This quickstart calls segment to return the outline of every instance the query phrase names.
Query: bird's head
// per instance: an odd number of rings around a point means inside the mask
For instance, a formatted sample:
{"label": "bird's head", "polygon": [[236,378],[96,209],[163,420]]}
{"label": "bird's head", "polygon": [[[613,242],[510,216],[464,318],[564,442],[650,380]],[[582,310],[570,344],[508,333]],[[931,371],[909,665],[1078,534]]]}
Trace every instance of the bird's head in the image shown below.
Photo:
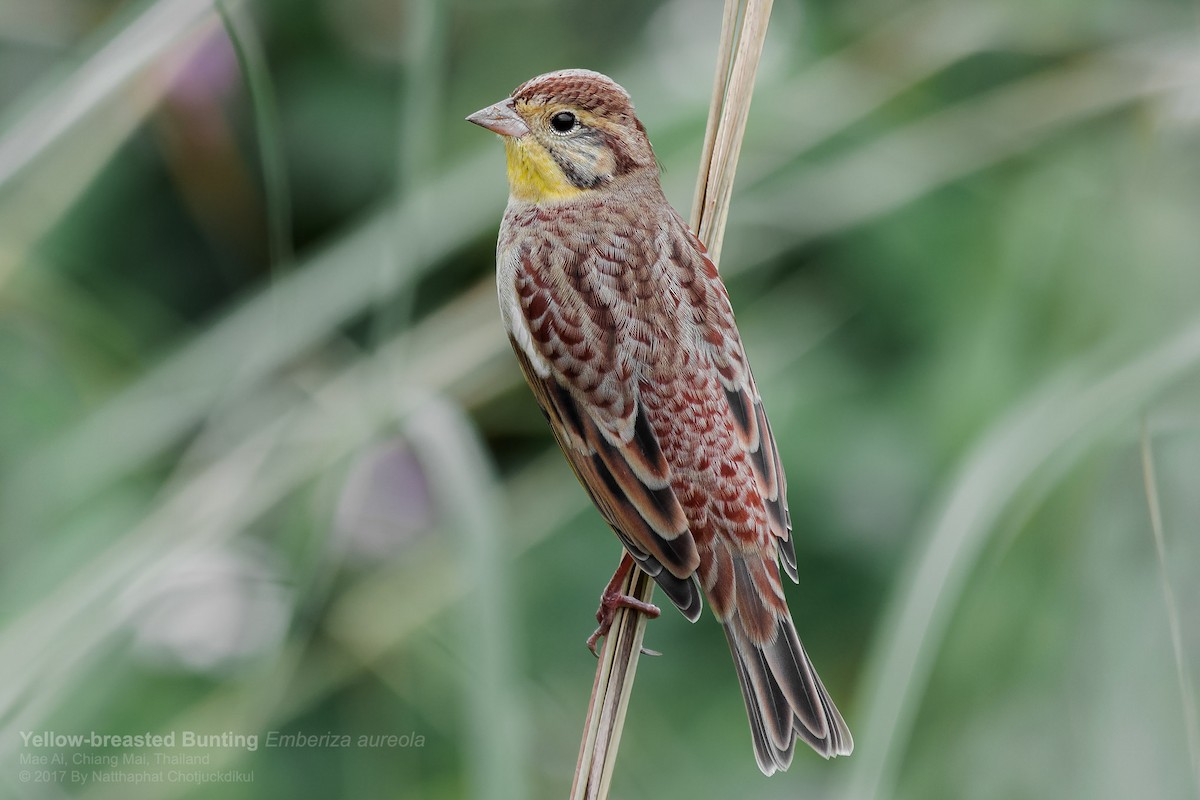
{"label": "bird's head", "polygon": [[628,93],[609,77],[589,70],[574,69],[542,74],[522,84],[507,98],[466,118],[504,137],[511,194],[520,201],[541,204],[575,198],[614,186],[617,182],[647,174],[656,176],[656,161],[644,128],[637,118]]}

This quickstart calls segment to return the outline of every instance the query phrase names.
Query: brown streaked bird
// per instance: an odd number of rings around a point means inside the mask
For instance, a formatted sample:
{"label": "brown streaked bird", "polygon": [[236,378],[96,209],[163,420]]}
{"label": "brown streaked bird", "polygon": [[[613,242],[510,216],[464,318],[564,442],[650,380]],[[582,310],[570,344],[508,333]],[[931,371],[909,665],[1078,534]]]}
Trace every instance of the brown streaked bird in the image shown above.
{"label": "brown streaked bird", "polygon": [[780,457],[747,361],[725,288],[703,246],[665,198],[651,145],[626,91],[608,77],[588,70],[574,69],[540,75],[519,86],[510,97],[466,118],[502,136],[511,192],[498,239],[498,289],[503,319],[522,370],[575,474],[627,550],[620,569],[604,594],[596,637],[605,633],[617,605],[630,605],[656,616],[659,610],[613,591],[635,560],[691,622],[700,617],[702,591],[727,635],[748,713],[757,763],[766,775],[789,767],[798,738],[826,757],[851,753],[852,737],[800,643],[783,594],[780,566],[794,581],[798,579]]}

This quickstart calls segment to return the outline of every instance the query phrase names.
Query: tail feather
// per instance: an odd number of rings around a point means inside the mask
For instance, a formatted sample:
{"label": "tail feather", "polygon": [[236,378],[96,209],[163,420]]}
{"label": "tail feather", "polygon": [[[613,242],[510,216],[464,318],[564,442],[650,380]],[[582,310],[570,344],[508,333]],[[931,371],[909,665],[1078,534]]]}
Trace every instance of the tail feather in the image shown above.
{"label": "tail feather", "polygon": [[[758,696],[758,690],[752,682],[748,670],[749,664],[760,663],[756,658],[748,660],[737,656],[738,648],[734,641],[732,633],[728,625],[725,629],[731,649],[735,654],[734,663],[745,700],[751,731],[753,747],[756,761],[761,771],[768,776],[774,773],[777,769],[786,770],[791,761],[794,747],[775,731],[768,733],[760,704],[752,699]],[[776,720],[774,727],[783,727]],[[778,721],[778,714],[771,714]]]}
{"label": "tail feather", "polygon": [[849,754],[853,748],[853,741],[846,724],[819,678],[801,644],[789,617],[778,617],[776,633],[767,643],[757,644],[747,634],[739,615],[735,613],[724,622],[725,631],[733,655],[749,718],[756,759],[763,774],[770,775],[791,765],[796,740],[803,740],[825,758]]}
{"label": "tail feather", "polygon": [[778,619],[773,641],[761,647],[760,652],[766,658],[773,679],[777,681],[791,708],[802,724],[817,739],[827,738],[829,728],[827,716],[820,704],[819,680],[788,617]]}

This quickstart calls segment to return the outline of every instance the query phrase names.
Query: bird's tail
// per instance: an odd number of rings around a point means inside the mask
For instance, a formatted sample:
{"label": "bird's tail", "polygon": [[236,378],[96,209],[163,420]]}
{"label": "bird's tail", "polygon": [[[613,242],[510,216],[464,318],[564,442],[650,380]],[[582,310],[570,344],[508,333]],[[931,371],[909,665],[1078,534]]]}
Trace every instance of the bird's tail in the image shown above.
{"label": "bird's tail", "polygon": [[[757,764],[764,774],[770,775],[791,765],[796,739],[805,741],[824,758],[851,754],[854,742],[847,726],[817,674],[800,641],[789,613],[780,614],[764,602],[759,608],[744,608],[748,593],[739,593],[738,609],[724,621],[725,632],[732,652],[748,714]],[[756,625],[753,634],[743,620],[763,614],[772,615],[775,620],[774,631],[765,637]]]}

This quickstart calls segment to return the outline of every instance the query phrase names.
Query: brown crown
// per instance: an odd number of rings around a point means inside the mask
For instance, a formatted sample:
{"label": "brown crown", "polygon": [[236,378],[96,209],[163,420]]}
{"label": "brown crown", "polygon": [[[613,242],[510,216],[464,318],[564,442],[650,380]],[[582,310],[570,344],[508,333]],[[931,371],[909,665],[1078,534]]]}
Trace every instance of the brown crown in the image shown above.
{"label": "brown crown", "polygon": [[538,104],[560,103],[603,116],[622,116],[635,117],[634,109],[628,93],[613,80],[602,74],[588,70],[570,69],[539,75],[525,82],[515,89],[512,95],[515,100]]}

